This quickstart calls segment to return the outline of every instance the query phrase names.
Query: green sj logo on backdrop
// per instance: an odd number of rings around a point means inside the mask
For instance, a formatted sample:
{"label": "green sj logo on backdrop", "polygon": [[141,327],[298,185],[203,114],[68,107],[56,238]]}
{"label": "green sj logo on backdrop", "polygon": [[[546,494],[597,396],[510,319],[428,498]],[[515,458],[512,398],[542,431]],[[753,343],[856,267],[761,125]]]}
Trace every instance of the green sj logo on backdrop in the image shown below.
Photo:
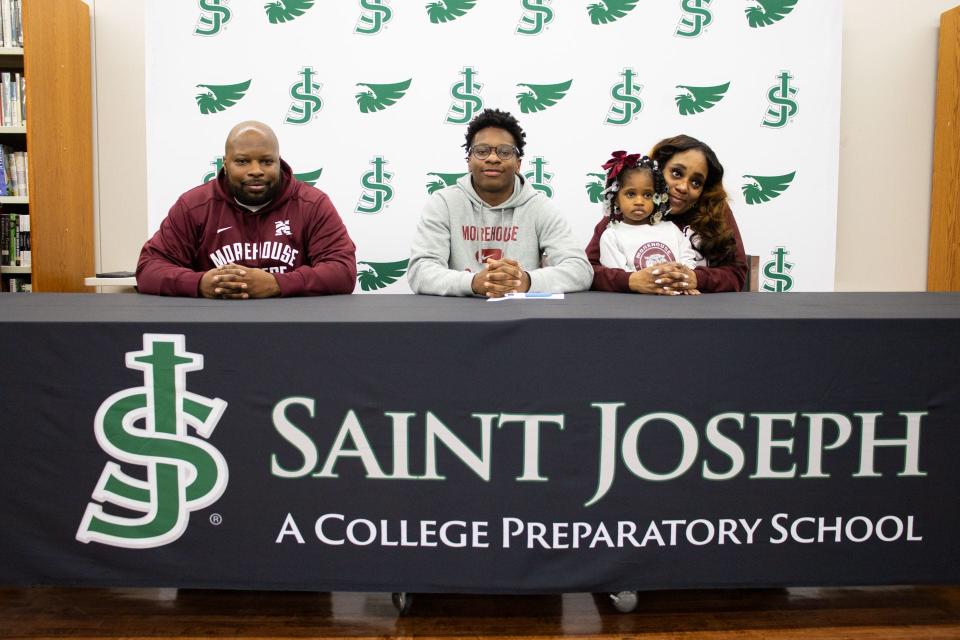
{"label": "green sj logo on backdrop", "polygon": [[614,85],[611,90],[611,95],[614,101],[609,108],[605,123],[612,125],[628,125],[643,110],[643,103],[639,96],[644,86],[634,83],[637,75],[633,69],[625,68],[621,74],[622,81]]}
{"label": "green sj logo on backdrop", "polygon": [[786,257],[790,253],[783,247],[778,247],[771,252],[773,259],[765,263],[763,268],[764,282],[762,286],[762,291],[773,292],[783,292],[790,291],[794,285],[794,280],[790,273],[794,267],[793,263],[786,262]]}
{"label": "green sj logo on backdrop", "polygon": [[592,24],[596,25],[601,24],[607,24],[618,20],[634,9],[639,0],[603,0],[599,2],[587,5],[587,11]]}
{"label": "green sj logo on backdrop", "polygon": [[530,163],[533,167],[533,169],[523,174],[524,178],[528,180],[533,188],[543,193],[548,197],[552,198],[554,194],[553,189],[549,184],[555,175],[546,171],[545,166],[550,163],[540,156],[535,156]]}
{"label": "green sj logo on backdrop", "polygon": [[270,24],[284,23],[293,20],[302,15],[313,6],[315,0],[278,0],[264,5],[264,9]]}
{"label": "green sj logo on backdrop", "polygon": [[195,99],[202,114],[209,114],[223,111],[243,98],[250,85],[252,80],[228,85],[219,85],[197,84],[197,88],[203,88],[208,91],[196,95]]}
{"label": "green sj logo on backdrop", "polygon": [[766,176],[744,175],[743,177],[752,181],[742,186],[743,194],[748,205],[753,205],[767,202],[780,196],[791,184],[796,174],[795,171],[788,174],[776,176]]}
{"label": "green sj logo on backdrop", "polygon": [[481,90],[483,85],[475,81],[476,70],[469,66],[465,66],[460,74],[464,79],[451,87],[451,95],[454,101],[449,108],[445,122],[451,124],[466,124],[472,120],[475,114],[483,108],[483,101],[477,93]]}
{"label": "green sj logo on backdrop", "polygon": [[520,108],[523,113],[538,112],[554,105],[560,100],[564,98],[572,83],[572,79],[565,82],[544,85],[536,84],[518,83],[517,87],[526,87],[529,91],[518,93],[516,97]]}
{"label": "green sj logo on backdrop", "polygon": [[381,212],[388,202],[394,198],[394,190],[388,183],[393,177],[392,173],[385,171],[384,166],[388,163],[382,157],[377,156],[369,163],[373,165],[373,169],[365,173],[361,179],[361,184],[364,189],[354,211],[363,214],[376,214]]}
{"label": "green sj logo on backdrop", "polygon": [[516,34],[527,35],[538,35],[543,32],[544,28],[553,21],[554,17],[553,9],[549,5],[552,0],[521,0],[522,7],[524,12],[516,29]]}
{"label": "green sj logo on backdrop", "polygon": [[224,166],[224,160],[223,156],[217,156],[215,160],[210,163],[214,168],[214,170],[206,173],[202,179],[202,183],[205,184],[210,181],[216,178],[219,172]]}
{"label": "green sj logo on backdrop", "polygon": [[585,187],[588,197],[591,203],[600,203],[604,201],[603,194],[604,186],[606,178],[606,174],[602,173],[587,173],[587,177],[592,179],[585,185]]}
{"label": "green sj logo on backdrop", "polygon": [[720,85],[699,87],[695,86],[677,85],[677,88],[686,92],[675,96],[676,105],[680,114],[685,116],[700,113],[715,106],[718,102],[722,100],[730,86],[730,82]]}
{"label": "green sj logo on backdrop", "polygon": [[427,176],[433,176],[437,178],[426,183],[427,194],[431,194],[448,186],[453,186],[458,179],[466,175],[466,172],[454,173],[447,173],[429,172]]}
{"label": "green sj logo on backdrop", "polygon": [[712,0],[681,0],[681,6],[683,14],[675,32],[675,36],[690,38],[698,37],[703,34],[704,30],[712,23],[713,17],[709,7]]}
{"label": "green sj logo on backdrop", "polygon": [[408,259],[391,262],[376,262],[358,261],[358,265],[364,265],[364,268],[358,269],[357,278],[362,290],[367,291],[380,289],[394,283],[405,274],[408,264]]}
{"label": "green sj logo on backdrop", "polygon": [[434,24],[443,23],[454,20],[466,14],[469,10],[474,8],[476,0],[440,0],[442,1],[432,2],[426,5],[427,14],[430,22]]}
{"label": "green sj logo on backdrop", "polygon": [[354,95],[361,112],[366,113],[382,110],[393,105],[404,96],[411,84],[412,78],[405,81],[389,84],[356,83],[358,87],[366,87],[368,91],[362,91]]}
{"label": "green sj logo on backdrop", "polygon": [[783,71],[777,77],[779,82],[770,88],[767,95],[770,104],[761,125],[772,128],[781,128],[787,125],[798,112],[798,104],[794,98],[798,95],[798,88],[792,86],[791,81],[794,77],[787,71]]}
{"label": "green sj logo on backdrop", "polygon": [[[228,484],[228,468],[222,454],[207,442],[228,405],[219,398],[211,399],[186,391],[186,373],[203,370],[203,355],[185,351],[184,335],[143,334],[143,350],[126,352],[126,367],[143,372],[144,385],[115,392],[100,405],[95,418],[94,429],[97,442],[107,454],[125,464],[146,469],[134,476],[128,475],[116,461],[107,463],[93,491],[75,538],[84,543],[96,542],[126,548],[153,548],[174,542],[186,531],[190,513],[210,505],[220,498]],[[120,512],[107,513],[103,505],[114,505]],[[188,434],[188,428],[193,429],[200,438]]]}
{"label": "green sj logo on backdrop", "polygon": [[745,8],[745,12],[748,23],[751,28],[759,28],[768,26],[780,21],[795,8],[798,0],[750,0],[758,5]]}
{"label": "green sj logo on backdrop", "polygon": [[355,27],[354,33],[365,35],[374,35],[380,32],[392,18],[392,10],[387,3],[387,0],[359,0],[362,12]]}
{"label": "green sj logo on backdrop", "polygon": [[199,7],[203,13],[199,17],[195,27],[194,34],[201,36],[214,36],[220,33],[221,30],[231,18],[231,12],[228,5],[229,0],[199,0]]}
{"label": "green sj logo on backdrop", "polygon": [[322,108],[324,104],[318,94],[323,85],[314,81],[316,76],[315,72],[310,66],[302,68],[298,73],[301,79],[291,86],[289,93],[293,101],[289,106],[285,122],[289,124],[299,125],[308,124]]}

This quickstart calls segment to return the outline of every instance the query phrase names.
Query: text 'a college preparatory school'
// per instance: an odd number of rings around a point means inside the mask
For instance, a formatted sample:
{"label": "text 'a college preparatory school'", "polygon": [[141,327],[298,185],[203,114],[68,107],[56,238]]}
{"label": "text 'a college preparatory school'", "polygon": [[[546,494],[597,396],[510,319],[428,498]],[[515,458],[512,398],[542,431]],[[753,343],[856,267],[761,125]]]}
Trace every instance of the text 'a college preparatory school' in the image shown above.
{"label": "text 'a college preparatory school'", "polygon": [[504,548],[563,550],[635,548],[656,548],[686,546],[771,544],[828,544],[877,542],[890,543],[917,543],[923,540],[914,515],[885,515],[881,517],[802,516],[780,513],[767,520],[761,518],[671,519],[642,521],[620,520],[609,522],[566,521],[540,522],[505,516],[492,526],[489,521],[388,520],[353,517],[338,513],[326,513],[309,522],[310,529],[302,529],[296,517],[288,512],[275,540],[276,544],[305,544],[309,541],[329,546],[423,548]]}

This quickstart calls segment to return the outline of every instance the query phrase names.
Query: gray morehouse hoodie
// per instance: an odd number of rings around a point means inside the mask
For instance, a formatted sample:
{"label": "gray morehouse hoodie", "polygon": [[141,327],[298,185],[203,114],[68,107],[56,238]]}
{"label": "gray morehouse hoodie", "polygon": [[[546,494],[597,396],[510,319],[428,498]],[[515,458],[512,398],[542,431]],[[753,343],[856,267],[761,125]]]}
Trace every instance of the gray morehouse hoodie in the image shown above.
{"label": "gray morehouse hoodie", "polygon": [[428,199],[412,243],[407,282],[415,293],[465,296],[473,294],[471,284],[474,274],[483,269],[486,257],[516,259],[530,276],[530,292],[571,292],[589,289],[594,274],[584,251],[575,241],[571,228],[550,199],[516,176],[513,194],[506,202],[494,207],[488,205],[475,193],[469,172],[452,186],[439,190]]}

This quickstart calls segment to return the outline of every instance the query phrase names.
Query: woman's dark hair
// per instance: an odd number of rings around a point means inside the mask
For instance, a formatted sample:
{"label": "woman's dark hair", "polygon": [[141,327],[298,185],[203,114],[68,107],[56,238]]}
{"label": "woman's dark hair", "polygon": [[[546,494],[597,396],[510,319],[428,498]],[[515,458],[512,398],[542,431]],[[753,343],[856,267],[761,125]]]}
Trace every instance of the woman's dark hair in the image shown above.
{"label": "woman's dark hair", "polygon": [[525,143],[525,133],[520,126],[518,121],[511,113],[495,109],[487,108],[477,115],[468,125],[466,133],[466,141],[463,147],[469,151],[475,134],[484,128],[493,127],[505,130],[513,137],[515,145],[518,151],[518,156],[523,158]]}
{"label": "woman's dark hair", "polygon": [[697,249],[711,267],[729,262],[735,257],[736,245],[732,230],[726,225],[725,218],[726,203],[728,197],[722,183],[724,169],[713,150],[706,144],[699,140],[690,136],[681,134],[661,141],[654,146],[650,155],[657,160],[663,172],[667,174],[667,164],[676,154],[692,150],[697,150],[704,154],[708,168],[702,192],[696,204],[682,217],[698,237]]}

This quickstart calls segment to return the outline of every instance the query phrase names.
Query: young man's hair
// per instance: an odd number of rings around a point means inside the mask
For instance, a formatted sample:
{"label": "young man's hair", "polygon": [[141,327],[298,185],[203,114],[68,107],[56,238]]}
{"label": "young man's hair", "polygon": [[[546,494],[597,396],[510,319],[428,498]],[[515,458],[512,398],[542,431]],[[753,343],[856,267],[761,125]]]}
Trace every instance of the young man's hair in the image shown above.
{"label": "young man's hair", "polygon": [[474,137],[478,131],[490,127],[501,128],[512,135],[519,157],[524,156],[525,134],[516,118],[510,112],[487,108],[477,115],[468,125],[466,133],[466,141],[463,147],[469,151]]}

